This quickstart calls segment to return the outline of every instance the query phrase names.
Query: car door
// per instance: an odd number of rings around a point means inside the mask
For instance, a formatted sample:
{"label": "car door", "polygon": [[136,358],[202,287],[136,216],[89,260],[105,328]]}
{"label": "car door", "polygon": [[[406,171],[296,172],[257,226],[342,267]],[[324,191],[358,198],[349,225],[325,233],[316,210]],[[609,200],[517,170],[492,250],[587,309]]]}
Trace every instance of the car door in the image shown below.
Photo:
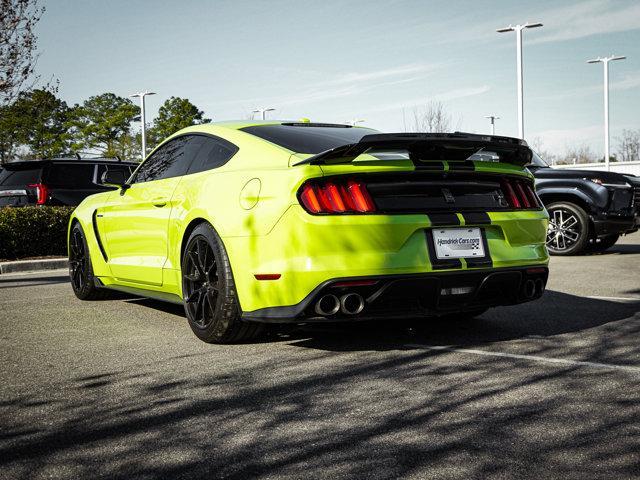
{"label": "car door", "polygon": [[148,285],[162,285],[162,269],[167,259],[168,249],[168,227],[172,206],[172,197],[181,177],[188,171],[193,156],[189,151],[189,143],[193,141],[193,136],[185,135],[170,140],[153,152],[136,171],[130,180],[128,188],[113,192],[104,206],[96,212],[99,230],[104,234],[105,249],[112,275],[119,280]]}

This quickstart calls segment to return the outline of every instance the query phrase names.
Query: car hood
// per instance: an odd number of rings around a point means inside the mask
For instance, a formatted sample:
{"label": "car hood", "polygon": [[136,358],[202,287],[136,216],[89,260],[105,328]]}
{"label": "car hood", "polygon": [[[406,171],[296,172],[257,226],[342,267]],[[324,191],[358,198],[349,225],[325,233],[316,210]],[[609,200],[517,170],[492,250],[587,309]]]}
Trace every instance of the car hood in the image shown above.
{"label": "car hood", "polygon": [[623,183],[629,181],[629,177],[615,172],[611,172],[591,170],[558,169],[553,168],[537,168],[532,172],[537,179],[571,179],[594,178],[599,178],[605,183]]}

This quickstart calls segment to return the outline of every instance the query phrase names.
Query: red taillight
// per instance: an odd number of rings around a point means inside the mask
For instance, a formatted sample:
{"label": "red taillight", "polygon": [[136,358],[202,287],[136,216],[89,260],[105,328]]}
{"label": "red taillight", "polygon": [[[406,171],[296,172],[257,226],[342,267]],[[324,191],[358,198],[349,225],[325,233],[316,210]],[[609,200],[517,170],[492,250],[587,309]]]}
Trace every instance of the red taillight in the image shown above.
{"label": "red taillight", "polygon": [[521,208],[520,201],[516,195],[513,187],[510,180],[504,179],[502,182],[502,188],[505,195],[509,204],[513,208]]}
{"label": "red taillight", "polygon": [[363,183],[351,180],[344,182],[340,182],[330,181],[324,182],[320,180],[305,183],[300,190],[299,197],[304,208],[310,213],[316,214],[321,213],[370,213],[375,212],[375,205],[364,184]]}
{"label": "red taillight", "polygon": [[35,188],[36,190],[37,195],[36,204],[39,205],[43,205],[46,203],[48,195],[48,190],[46,186],[46,185],[39,183],[35,184],[31,184],[27,185],[28,187]]}
{"label": "red taillight", "polygon": [[531,204],[529,198],[528,198],[523,186],[521,182],[515,182],[516,190],[518,194],[520,200],[523,206],[523,208],[531,208]]}
{"label": "red taillight", "polygon": [[516,209],[540,208],[540,204],[531,185],[528,182],[524,181],[507,178],[503,178],[501,182],[502,190],[510,207]]}

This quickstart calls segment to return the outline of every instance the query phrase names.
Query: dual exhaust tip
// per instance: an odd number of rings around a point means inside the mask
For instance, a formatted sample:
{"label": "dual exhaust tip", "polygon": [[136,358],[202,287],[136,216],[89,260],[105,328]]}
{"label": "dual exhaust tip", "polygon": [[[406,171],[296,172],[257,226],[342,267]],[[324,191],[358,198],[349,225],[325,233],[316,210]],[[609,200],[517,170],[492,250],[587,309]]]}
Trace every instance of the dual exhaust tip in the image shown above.
{"label": "dual exhaust tip", "polygon": [[365,302],[362,296],[356,293],[348,293],[339,298],[335,295],[331,294],[324,295],[316,302],[315,311],[318,315],[327,316],[334,315],[340,311],[342,313],[348,315],[356,315],[362,312],[365,306]]}
{"label": "dual exhaust tip", "polygon": [[526,299],[532,299],[541,296],[544,292],[545,286],[543,280],[540,278],[534,280],[530,279],[526,280],[523,286],[522,290],[523,294]]}

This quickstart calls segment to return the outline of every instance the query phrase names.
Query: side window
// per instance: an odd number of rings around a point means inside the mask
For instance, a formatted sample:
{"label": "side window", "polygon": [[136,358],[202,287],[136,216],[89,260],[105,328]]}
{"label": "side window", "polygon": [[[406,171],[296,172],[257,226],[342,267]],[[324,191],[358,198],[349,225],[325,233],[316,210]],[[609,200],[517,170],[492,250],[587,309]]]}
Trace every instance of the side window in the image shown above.
{"label": "side window", "polygon": [[192,157],[189,153],[189,145],[195,137],[187,135],[176,138],[166,143],[157,150],[148,158],[144,162],[137,171],[132,183],[138,183],[174,177],[183,175],[187,173]]}
{"label": "side window", "polygon": [[47,173],[45,182],[49,185],[56,187],[67,188],[81,188],[85,189],[92,188],[95,164],[74,164],[54,163],[50,165]]}
{"label": "side window", "polygon": [[132,172],[132,168],[130,165],[108,164],[97,164],[97,171],[93,182],[99,185],[102,185],[101,180],[103,175],[106,171],[110,171],[114,170],[119,171],[123,171],[126,177],[130,177]]}
{"label": "side window", "polygon": [[207,136],[200,136],[201,146],[198,150],[196,155],[188,171],[189,174],[196,173],[217,168],[228,162],[238,150],[238,147],[227,141],[219,138],[215,138]]}

